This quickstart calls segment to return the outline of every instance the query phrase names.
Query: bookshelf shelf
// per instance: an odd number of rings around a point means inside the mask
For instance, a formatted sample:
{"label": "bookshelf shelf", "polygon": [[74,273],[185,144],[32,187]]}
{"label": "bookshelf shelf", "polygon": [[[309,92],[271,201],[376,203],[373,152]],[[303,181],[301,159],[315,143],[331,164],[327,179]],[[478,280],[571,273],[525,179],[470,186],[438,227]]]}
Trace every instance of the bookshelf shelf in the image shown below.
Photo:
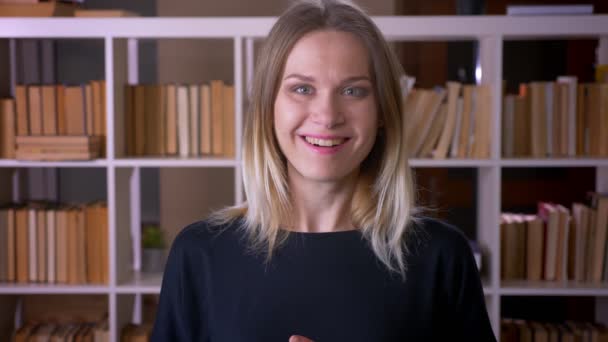
{"label": "bookshelf shelf", "polygon": [[111,291],[109,286],[91,285],[78,285],[80,286],[66,285],[40,284],[8,284],[4,283],[0,285],[0,294],[107,294]]}
{"label": "bookshelf shelf", "polygon": [[501,159],[500,165],[504,167],[528,167],[526,168],[535,167],[603,167],[608,166],[608,158],[582,158],[578,159],[574,158],[568,159]]}
{"label": "bookshelf shelf", "polygon": [[[126,84],[138,84],[138,39],[190,38],[197,39],[224,39],[233,41],[233,80],[235,87],[235,147],[241,144],[244,92],[250,79],[254,58],[253,42],[266,36],[277,18],[271,17],[239,17],[195,18],[182,17],[178,18],[0,18],[0,37],[10,40],[13,47],[17,38],[47,38],[56,39],[73,38],[102,39],[104,44],[104,72],[106,82],[107,134],[106,148],[109,157],[92,161],[34,162],[0,159],[0,168],[100,168],[106,170],[109,232],[109,286],[77,286],[30,284],[0,284],[0,295],[43,294],[103,294],[109,296],[110,341],[118,341],[122,325],[141,315],[141,308],[129,302],[143,294],[159,294],[163,274],[140,274],[138,269],[140,253],[132,246],[140,246],[139,228],[143,219],[142,208],[146,199],[142,191],[140,168],[187,168],[186,172],[198,177],[199,168],[216,176],[233,177],[234,188],[229,190],[208,180],[204,194],[213,193],[208,202],[196,202],[196,210],[214,207],[214,195],[226,195],[235,203],[243,202],[241,158],[238,150],[235,158],[133,158],[122,155],[125,146],[123,120],[124,101],[123,88]],[[590,16],[511,17],[503,16],[455,16],[377,17],[373,18],[387,38],[394,41],[478,41],[480,68],[483,72],[481,82],[492,85],[492,142],[489,159],[410,159],[410,165],[415,168],[477,168],[477,240],[489,251],[487,261],[488,271],[482,282],[494,331],[500,332],[501,296],[594,296],[599,298],[608,296],[608,284],[542,283],[500,282],[500,258],[501,168],[578,167],[594,167],[597,171],[595,191],[608,191],[608,158],[552,159],[501,159],[501,94],[503,75],[503,44],[509,40],[552,39],[608,39],[608,15]],[[217,168],[233,168],[226,172]]]}
{"label": "bookshelf shelf", "polygon": [[507,282],[504,282],[500,288],[499,294],[509,296],[588,296],[603,297],[608,296],[608,284],[580,283],[571,281],[565,282],[537,282],[515,281],[511,281]]}
{"label": "bookshelf shelf", "polygon": [[60,168],[100,168],[107,167],[109,164],[107,159],[100,159],[89,161],[25,161],[6,159],[0,159],[0,168],[26,168],[37,167]]}
{"label": "bookshelf shelf", "polygon": [[137,159],[118,159],[112,161],[112,165],[119,167],[235,167],[239,164],[235,159],[215,158],[200,158],[194,159],[166,158],[139,158]]}

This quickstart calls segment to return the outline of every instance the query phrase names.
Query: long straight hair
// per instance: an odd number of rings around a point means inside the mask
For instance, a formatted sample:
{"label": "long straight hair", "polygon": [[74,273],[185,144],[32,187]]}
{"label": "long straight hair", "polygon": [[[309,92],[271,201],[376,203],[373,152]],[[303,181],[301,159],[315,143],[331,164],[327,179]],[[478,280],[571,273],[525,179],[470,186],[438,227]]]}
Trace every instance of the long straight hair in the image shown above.
{"label": "long straight hair", "polygon": [[412,223],[415,219],[415,198],[412,172],[408,166],[406,141],[402,111],[402,95],[399,78],[403,71],[395,55],[370,17],[354,4],[336,0],[296,1],[272,27],[259,56],[252,85],[248,110],[244,122],[244,132],[242,152],[244,188],[247,200],[244,204],[218,211],[211,216],[211,222],[222,223],[242,218],[241,227],[247,236],[251,250],[265,253],[266,261],[270,261],[274,252],[287,239],[289,232],[280,226],[289,222],[292,210],[287,179],[287,167],[286,160],[279,148],[273,129],[274,104],[287,58],[296,41],[312,31],[329,30],[352,33],[363,42],[369,53],[370,67],[379,117],[383,124],[370,153],[362,163],[354,195],[351,204],[351,220],[369,243],[378,259],[391,271],[399,273],[404,279],[407,267],[406,257],[409,253],[406,238],[413,228]]}

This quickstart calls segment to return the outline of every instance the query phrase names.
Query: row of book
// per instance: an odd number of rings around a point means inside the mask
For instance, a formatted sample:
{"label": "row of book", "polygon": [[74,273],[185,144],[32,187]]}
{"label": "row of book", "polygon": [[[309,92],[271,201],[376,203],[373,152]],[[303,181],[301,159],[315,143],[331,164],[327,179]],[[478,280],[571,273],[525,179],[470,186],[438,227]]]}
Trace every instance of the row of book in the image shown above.
{"label": "row of book", "polygon": [[[17,152],[16,136],[45,136],[52,137],[75,136],[98,136],[102,148],[106,130],[106,116],[105,81],[94,80],[84,84],[75,86],[57,85],[16,85],[14,99],[1,99],[0,104],[0,158],[16,158]],[[70,145],[64,141],[63,145]]]}
{"label": "row of book", "polygon": [[81,284],[108,284],[108,221],[107,204],[99,202],[76,206],[54,205],[43,203],[31,203],[27,205],[9,207],[0,209],[0,282],[35,283],[57,283],[74,285]]}
{"label": "row of book", "polygon": [[608,156],[608,83],[578,83],[577,78],[572,76],[561,76],[554,82],[533,82],[520,85],[520,91],[518,95],[509,94],[504,96],[502,121],[502,152],[504,157],[564,157],[587,156],[603,157]]}
{"label": "row of book", "polygon": [[490,157],[492,118],[492,89],[490,85],[479,85],[463,84],[456,82],[447,82],[446,87],[437,87],[433,89],[422,89],[412,88],[416,80],[407,75],[400,79],[404,95],[404,112],[406,144],[409,148],[409,157],[442,159],[449,158],[469,158],[484,159]]}
{"label": "row of book", "polygon": [[235,157],[235,111],[234,86],[225,84],[220,80],[213,80],[208,84],[168,84],[127,86],[125,90],[125,124],[126,154],[132,156],[178,156],[183,157],[214,156]]}
{"label": "row of book", "polygon": [[97,10],[83,9],[81,5],[82,1],[68,1],[64,0],[60,1],[21,0],[20,0],[0,0],[0,17],[67,17],[71,16],[78,17],[117,17],[136,16],[138,14],[120,9],[113,9]]}
{"label": "row of book", "polygon": [[608,229],[608,194],[589,193],[589,203],[573,203],[570,209],[562,205],[545,202],[538,202],[538,211],[536,215],[505,213],[501,214],[501,280],[551,281],[608,282],[608,250],[606,246]]}
{"label": "row of book", "polygon": [[59,342],[67,341],[82,342],[109,342],[110,340],[108,320],[105,319],[99,322],[72,322],[68,323],[38,322],[32,321],[25,324],[15,331],[13,341],[18,342],[36,342],[40,341]]}
{"label": "row of book", "polygon": [[500,341],[505,342],[575,342],[579,341],[592,342],[601,342],[608,341],[608,328],[603,324],[599,323],[574,321],[570,320],[560,323],[533,321],[528,321],[520,319],[505,318],[501,319],[500,334]]}
{"label": "row of book", "polygon": [[152,324],[135,324],[131,323],[124,326],[121,331],[121,339],[120,337],[121,342],[149,342],[152,331]]}

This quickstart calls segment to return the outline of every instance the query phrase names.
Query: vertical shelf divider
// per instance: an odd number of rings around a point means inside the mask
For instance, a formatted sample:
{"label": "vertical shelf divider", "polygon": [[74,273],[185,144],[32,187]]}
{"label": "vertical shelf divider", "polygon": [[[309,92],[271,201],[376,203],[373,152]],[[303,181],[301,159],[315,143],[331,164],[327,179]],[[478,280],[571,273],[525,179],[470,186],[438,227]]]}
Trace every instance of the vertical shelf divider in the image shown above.
{"label": "vertical shelf divider", "polygon": [[242,127],[243,117],[244,98],[243,93],[244,93],[243,60],[243,38],[237,35],[234,39],[234,69],[235,111],[235,142],[235,157],[237,162],[235,166],[234,179],[235,184],[234,189],[235,194],[234,195],[235,204],[241,204],[243,201],[242,164],[241,153],[242,135],[243,131]]}

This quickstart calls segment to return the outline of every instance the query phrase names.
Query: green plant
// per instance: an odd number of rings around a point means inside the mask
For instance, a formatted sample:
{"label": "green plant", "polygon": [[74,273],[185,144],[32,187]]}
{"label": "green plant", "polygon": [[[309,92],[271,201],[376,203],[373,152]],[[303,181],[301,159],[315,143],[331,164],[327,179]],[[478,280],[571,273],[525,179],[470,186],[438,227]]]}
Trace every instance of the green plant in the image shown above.
{"label": "green plant", "polygon": [[147,224],[143,226],[142,239],[142,248],[164,248],[164,242],[162,230],[161,230],[159,225],[153,224]]}

